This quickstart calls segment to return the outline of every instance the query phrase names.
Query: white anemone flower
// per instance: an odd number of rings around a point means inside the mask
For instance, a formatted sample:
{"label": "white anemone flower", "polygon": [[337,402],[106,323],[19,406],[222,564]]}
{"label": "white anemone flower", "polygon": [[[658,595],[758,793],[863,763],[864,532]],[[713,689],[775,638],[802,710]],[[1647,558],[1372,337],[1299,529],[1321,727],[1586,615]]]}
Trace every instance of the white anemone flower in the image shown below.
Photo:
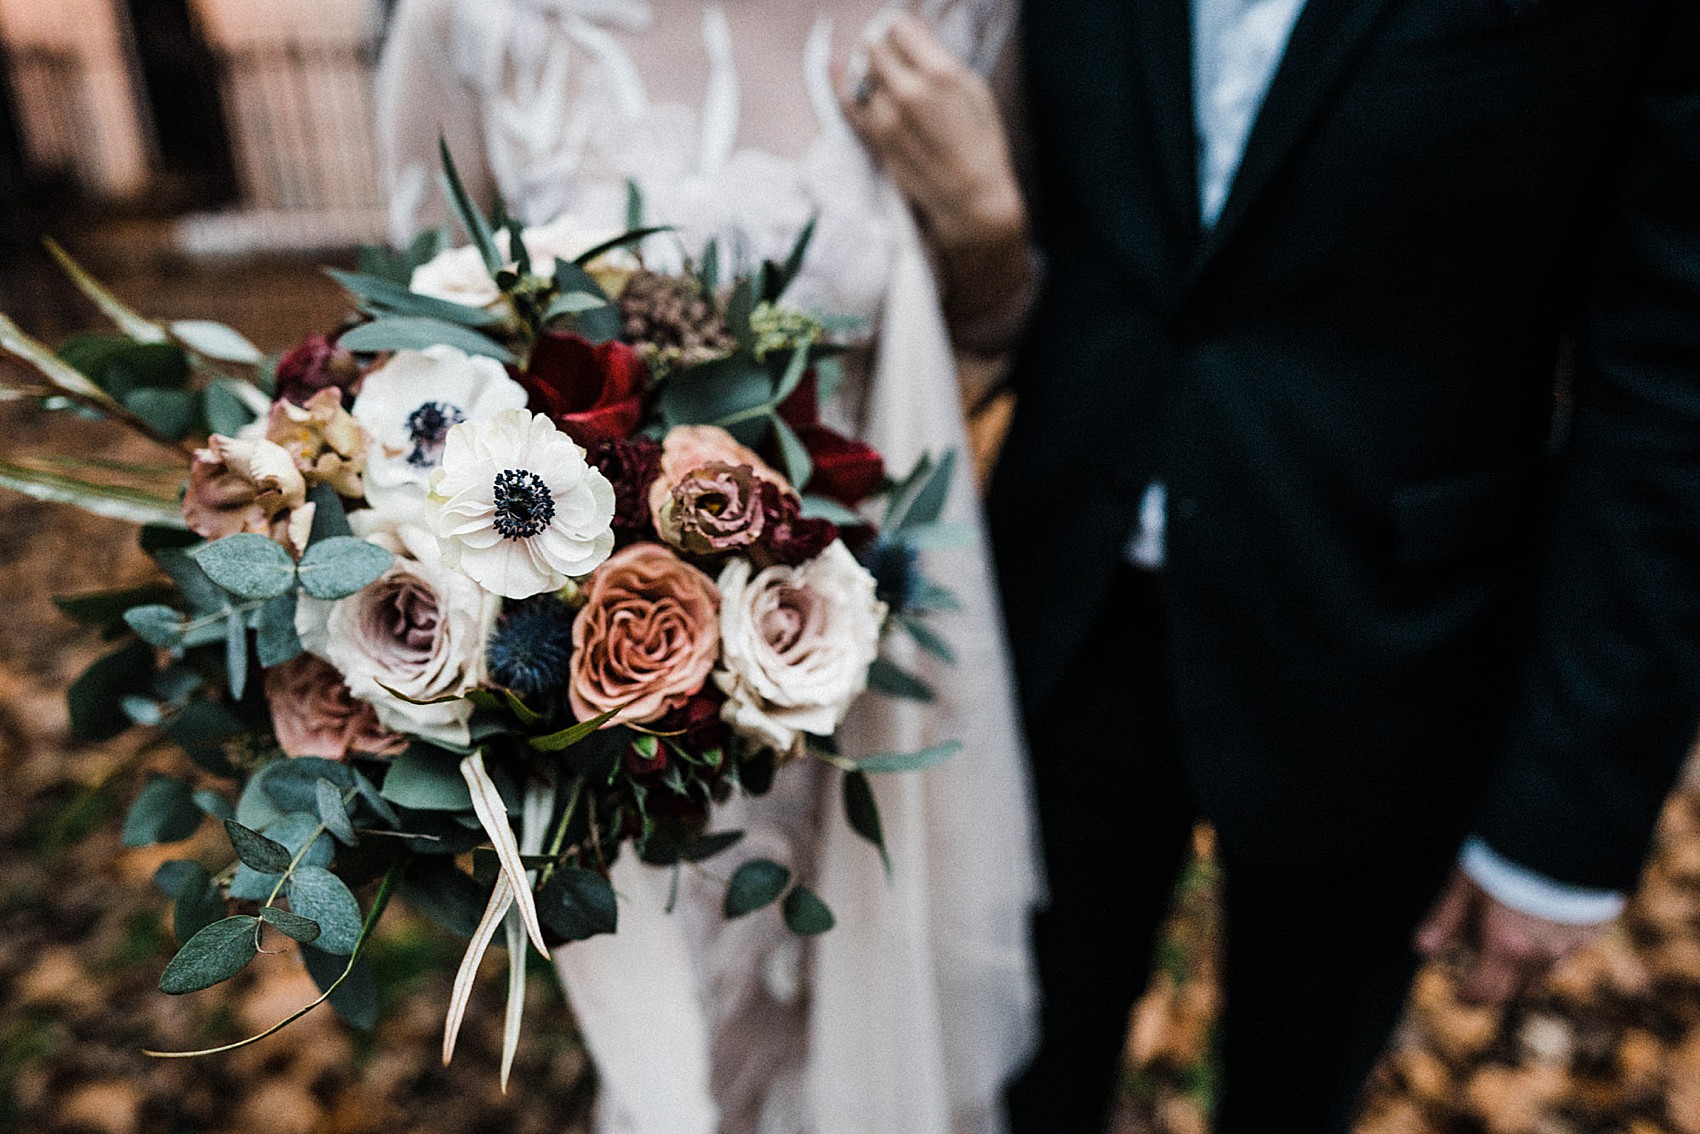
{"label": "white anemone flower", "polygon": [[433,477],[434,530],[443,544],[445,557],[487,590],[512,600],[562,588],[569,580],[587,575],[612,554],[615,493],[604,475],[586,462],[584,451],[545,416],[512,410],[454,426],[448,433],[441,469]]}
{"label": "white anemone flower", "polygon": [[437,345],[421,351],[401,351],[366,376],[351,413],[373,438],[365,475],[366,499],[377,511],[398,522],[424,522],[432,472],[440,465],[449,430],[462,422],[482,420],[500,412],[525,408],[529,397],[495,359],[469,355],[453,346]]}

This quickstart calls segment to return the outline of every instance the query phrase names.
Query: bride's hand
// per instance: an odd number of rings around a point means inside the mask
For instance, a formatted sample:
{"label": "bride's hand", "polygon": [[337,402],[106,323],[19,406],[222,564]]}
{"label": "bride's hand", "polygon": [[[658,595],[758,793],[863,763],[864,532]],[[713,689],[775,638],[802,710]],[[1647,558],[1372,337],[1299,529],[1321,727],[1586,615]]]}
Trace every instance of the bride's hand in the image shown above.
{"label": "bride's hand", "polygon": [[846,119],[918,213],[942,264],[947,312],[959,328],[994,317],[1031,289],[1033,270],[1028,244],[1026,212],[996,100],[987,82],[947,51],[921,19],[905,12],[867,45],[868,67],[865,77],[853,78],[840,66],[837,86]]}
{"label": "bride's hand", "polygon": [[1025,236],[1025,214],[995,98],[985,80],[957,60],[937,39],[925,23],[910,13],[895,17],[883,33],[867,45],[868,67],[865,77],[855,81],[840,73],[839,93],[847,119],[897,185],[925,219],[932,237],[945,249],[997,243]]}

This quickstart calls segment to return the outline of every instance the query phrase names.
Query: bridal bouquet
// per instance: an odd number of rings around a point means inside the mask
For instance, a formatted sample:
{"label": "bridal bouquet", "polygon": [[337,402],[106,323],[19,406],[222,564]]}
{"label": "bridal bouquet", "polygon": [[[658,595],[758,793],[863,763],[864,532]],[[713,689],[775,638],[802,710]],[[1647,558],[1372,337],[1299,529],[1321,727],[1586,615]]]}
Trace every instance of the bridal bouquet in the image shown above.
{"label": "bridal bouquet", "polygon": [[[67,454],[0,461],[0,485],[138,522],[159,583],[59,600],[62,610],[122,641],[69,691],[74,729],[94,740],[140,726],[193,758],[195,780],[152,775],[126,815],[122,838],[131,847],[188,840],[209,816],[225,834],[158,869],[180,946],[159,981],[166,993],[191,993],[229,979],[257,958],[267,932],[293,938],[324,995],[245,1044],[271,1034],[325,1000],[362,1025],[376,1012],[361,950],[393,895],[470,941],[449,1006],[443,1053],[449,1059],[480,960],[498,936],[510,954],[505,1077],[519,1031],[527,943],[539,949],[617,930],[618,906],[607,873],[617,855],[693,870],[741,836],[715,827],[715,805],[737,792],[760,794],[796,760],[820,759],[841,769],[846,822],[877,846],[883,841],[868,776],[926,768],[952,755],[953,745],[907,754],[841,754],[831,738],[849,708],[869,691],[927,699],[923,682],[879,657],[882,637],[898,630],[949,659],[926,614],[953,605],[949,593],[920,575],[918,552],[955,535],[939,518],[953,463],[949,456],[891,480],[877,452],[822,425],[817,408],[842,371],[828,322],[783,302],[809,246],[805,229],[788,259],[721,276],[717,245],[681,274],[650,273],[635,250],[650,236],[634,191],[629,232],[597,242],[564,221],[532,229],[489,220],[469,204],[445,151],[445,189],[470,243],[453,249],[432,233],[403,253],[366,249],[359,273],[334,273],[359,308],[347,325],[270,361],[234,330],[209,322],[156,323],[128,309],[51,244],[70,276],[117,325],[118,334],[77,336],[53,353],[0,316],[0,346],[40,374],[12,391],[59,410],[120,421],[174,457],[154,465]],[[829,931],[834,915],[783,863],[756,858],[725,878],[724,916],[741,917],[774,903],[798,935]]]}

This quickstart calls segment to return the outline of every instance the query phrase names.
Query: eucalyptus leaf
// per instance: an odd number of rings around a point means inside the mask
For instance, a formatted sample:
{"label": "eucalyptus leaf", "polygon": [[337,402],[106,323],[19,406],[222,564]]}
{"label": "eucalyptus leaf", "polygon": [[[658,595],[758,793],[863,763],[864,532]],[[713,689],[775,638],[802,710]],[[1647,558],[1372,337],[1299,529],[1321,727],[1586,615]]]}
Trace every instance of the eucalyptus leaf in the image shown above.
{"label": "eucalyptus leaf", "polygon": [[563,751],[583,741],[600,729],[617,715],[624,705],[592,718],[551,734],[530,738],[529,745],[538,751],[551,752]]}
{"label": "eucalyptus leaf", "polygon": [[203,817],[194,800],[193,792],[189,785],[171,777],[156,775],[149,778],[127,814],[120,840],[125,847],[140,847],[180,841],[189,837],[199,828]]}
{"label": "eucalyptus leaf", "polygon": [[[448,859],[435,857],[420,857],[410,864],[400,892],[404,899],[442,929],[461,939],[471,939],[489,898],[489,886],[483,886]],[[539,917],[545,917],[540,897]]]}
{"label": "eucalyptus leaf", "polygon": [[786,474],[792,485],[800,489],[806,486],[813,475],[813,463],[807,449],[787,422],[775,412],[771,419]]}
{"label": "eucalyptus leaf", "polygon": [[745,833],[740,830],[704,834],[686,844],[681,853],[681,859],[690,862],[702,862],[726,850],[742,841]]}
{"label": "eucalyptus leaf", "polygon": [[948,450],[941,458],[899,513],[888,534],[895,536],[907,529],[936,522],[940,517],[954,472],[957,455],[956,450]]}
{"label": "eucalyptus leaf", "polygon": [[160,550],[154,557],[161,568],[177,585],[184,598],[195,612],[205,614],[232,610],[230,595],[211,580],[200,565],[182,549]]}
{"label": "eucalyptus leaf", "polygon": [[472,807],[470,793],[459,771],[459,760],[453,754],[423,743],[415,743],[392,762],[386,774],[380,793],[384,799],[400,806],[423,811],[470,811]]}
{"label": "eucalyptus leaf", "polygon": [[835,924],[835,917],[825,903],[811,890],[799,886],[794,888],[786,895],[783,907],[784,920],[791,931],[800,936],[817,936],[831,930]]}
{"label": "eucalyptus leaf", "polygon": [[107,627],[122,620],[127,611],[135,607],[164,604],[175,595],[171,587],[155,584],[67,596],[54,596],[52,600],[58,610],[79,624],[100,627]]}
{"label": "eucalyptus leaf", "polygon": [[856,761],[857,769],[867,775],[925,771],[949,760],[962,750],[962,742],[954,740],[909,753],[883,754],[864,758]]}
{"label": "eucalyptus leaf", "polygon": [[875,659],[868,672],[868,686],[871,690],[889,696],[926,703],[934,702],[936,693],[925,681],[885,658],[880,657]]}
{"label": "eucalyptus leaf", "polygon": [[728,918],[737,918],[764,907],[779,899],[791,882],[791,871],[785,867],[768,859],[754,859],[745,862],[736,870],[730,882],[723,904],[724,915]]}
{"label": "eucalyptus leaf", "polygon": [[508,365],[518,362],[509,351],[494,340],[472,329],[443,320],[420,316],[385,316],[352,329],[341,337],[338,344],[352,351],[369,353],[424,349],[436,345],[447,345],[471,354],[493,358]]}
{"label": "eucalyptus leaf", "polygon": [[657,402],[658,408],[669,428],[685,425],[720,423],[767,406],[773,391],[772,378],[768,371],[743,355],[735,355],[686,368],[675,374],[662,386]]}
{"label": "eucalyptus leaf", "polygon": [[493,273],[503,265],[496,248],[489,220],[473,202],[463,183],[446,140],[439,136],[439,154],[443,168],[441,178],[445,193],[453,212],[471,241],[478,249],[487,269]]}
{"label": "eucalyptus leaf", "polygon": [[256,930],[258,922],[254,916],[238,915],[212,923],[198,932],[185,943],[166,968],[160,980],[160,989],[168,994],[179,995],[209,988],[237,974],[257,955]]}
{"label": "eucalyptus leaf", "polygon": [[258,365],[264,357],[260,349],[239,332],[225,324],[204,320],[181,320],[170,323],[170,332],[182,343],[203,356],[219,361],[248,365]]}
{"label": "eucalyptus leaf", "polygon": [[202,398],[198,393],[186,390],[143,388],[125,394],[121,401],[130,412],[162,436],[179,440],[204,429]]}
{"label": "eucalyptus leaf", "polygon": [[158,701],[153,698],[130,693],[120,699],[120,706],[123,712],[133,723],[144,726],[156,726],[163,720],[163,711]]}
{"label": "eucalyptus leaf", "polygon": [[89,273],[52,238],[43,238],[43,244],[51,256],[82,293],[88,298],[131,339],[140,342],[157,342],[166,340],[166,332],[156,324],[140,315],[126,305]]}
{"label": "eucalyptus leaf", "polygon": [[340,842],[347,846],[354,846],[358,841],[341,793],[328,780],[316,780],[316,802],[321,823]]}
{"label": "eucalyptus leaf", "polygon": [[315,941],[321,936],[321,927],[317,922],[311,919],[275,906],[263,906],[258,913],[261,918],[297,942],[308,943]]}
{"label": "eucalyptus leaf", "polygon": [[289,869],[293,856],[286,846],[247,827],[233,819],[225,820],[224,825],[236,854],[242,863],[261,873],[280,874]]}
{"label": "eucalyptus leaf", "polygon": [[206,789],[194,791],[193,799],[198,810],[207,816],[223,821],[234,817],[234,808],[230,800],[220,793]]}
{"label": "eucalyptus leaf", "polygon": [[164,862],[155,870],[152,880],[155,887],[167,898],[176,898],[187,887],[193,884],[198,879],[210,877],[203,866],[199,862],[189,859],[175,859]]}
{"label": "eucalyptus leaf", "polygon": [[263,667],[270,668],[285,664],[304,652],[296,628],[295,621],[298,602],[295,592],[287,592],[266,602],[256,613],[255,625],[257,658]]}
{"label": "eucalyptus leaf", "polygon": [[163,605],[148,605],[131,608],[124,613],[123,620],[136,634],[151,645],[166,649],[175,649],[183,643],[185,619],[181,612],[172,607]]}
{"label": "eucalyptus leaf", "polygon": [[121,702],[126,694],[144,694],[149,691],[155,671],[155,649],[142,641],[133,641],[95,662],[78,677],[66,694],[72,732],[80,738],[96,742],[111,739],[131,727],[131,721],[122,713]]}
{"label": "eucalyptus leaf", "polygon": [[536,895],[538,918],[555,933],[568,942],[584,940],[599,935],[616,933],[618,923],[617,897],[608,881],[599,874],[575,867],[561,869]]}
{"label": "eucalyptus leaf", "polygon": [[261,534],[242,532],[205,544],[188,554],[218,586],[244,599],[256,600],[273,598],[288,591],[295,583],[295,564],[286,551],[274,541]]}
{"label": "eucalyptus leaf", "polygon": [[228,617],[225,623],[226,635],[225,663],[226,679],[232,698],[238,701],[244,696],[248,674],[248,641],[246,627],[240,618]]}
{"label": "eucalyptus leaf", "polygon": [[843,783],[843,799],[847,821],[855,832],[874,845],[878,850],[888,875],[892,872],[891,862],[884,842],[883,829],[876,801],[868,776],[860,771],[846,772]]}
{"label": "eucalyptus leaf", "polygon": [[311,544],[301,558],[297,573],[302,589],[316,599],[337,600],[356,593],[382,576],[394,562],[395,555],[375,544],[349,536],[331,537]]}
{"label": "eucalyptus leaf", "polygon": [[434,318],[469,327],[488,327],[501,323],[503,316],[498,312],[466,305],[414,292],[409,287],[375,276],[327,269],[327,273],[360,302],[363,309],[373,314],[413,315]]}
{"label": "eucalyptus leaf", "polygon": [[804,494],[801,499],[801,511],[805,518],[823,519],[842,527],[854,527],[867,525],[868,521],[855,511],[834,500],[821,496]]}
{"label": "eucalyptus leaf", "polygon": [[352,893],[341,880],[324,868],[316,866],[302,866],[296,870],[289,883],[289,898],[292,909],[318,923],[323,933],[313,944],[324,952],[345,956],[352,953],[359,938],[362,918],[358,904]]}
{"label": "eucalyptus leaf", "polygon": [[132,488],[88,481],[76,477],[0,460],[0,486],[41,501],[74,505],[93,514],[139,524],[186,529],[180,502],[175,498]]}
{"label": "eucalyptus leaf", "polygon": [[956,660],[955,652],[948,642],[921,619],[909,616],[898,616],[898,622],[922,649],[935,656],[948,664],[955,664]]}
{"label": "eucalyptus leaf", "polygon": [[236,392],[238,384],[228,379],[218,379],[209,384],[202,394],[202,415],[210,432],[232,437],[256,419],[257,415],[245,399]]}
{"label": "eucalyptus leaf", "polygon": [[306,945],[300,951],[306,968],[321,992],[329,991],[328,1003],[350,1026],[369,1033],[376,1025],[379,1008],[377,988],[371,965],[363,955],[355,958],[352,968],[338,986],[330,990],[348,967],[348,959],[327,953],[313,945]]}

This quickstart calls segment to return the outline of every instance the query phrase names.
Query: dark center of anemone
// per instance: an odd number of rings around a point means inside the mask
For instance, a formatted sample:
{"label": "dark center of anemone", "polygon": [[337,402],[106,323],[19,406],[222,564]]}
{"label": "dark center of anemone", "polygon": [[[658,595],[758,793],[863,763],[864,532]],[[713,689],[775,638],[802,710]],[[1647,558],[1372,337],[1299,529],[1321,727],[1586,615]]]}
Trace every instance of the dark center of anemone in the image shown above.
{"label": "dark center of anemone", "polygon": [[453,426],[466,420],[465,413],[457,406],[448,403],[432,401],[422,404],[409,415],[406,421],[408,436],[413,446],[407,457],[408,463],[418,467],[434,467],[440,462],[447,433]]}
{"label": "dark center of anemone", "polygon": [[507,539],[524,539],[533,537],[545,530],[554,517],[555,509],[554,501],[542,479],[531,470],[509,469],[498,474],[494,486],[495,530]]}

